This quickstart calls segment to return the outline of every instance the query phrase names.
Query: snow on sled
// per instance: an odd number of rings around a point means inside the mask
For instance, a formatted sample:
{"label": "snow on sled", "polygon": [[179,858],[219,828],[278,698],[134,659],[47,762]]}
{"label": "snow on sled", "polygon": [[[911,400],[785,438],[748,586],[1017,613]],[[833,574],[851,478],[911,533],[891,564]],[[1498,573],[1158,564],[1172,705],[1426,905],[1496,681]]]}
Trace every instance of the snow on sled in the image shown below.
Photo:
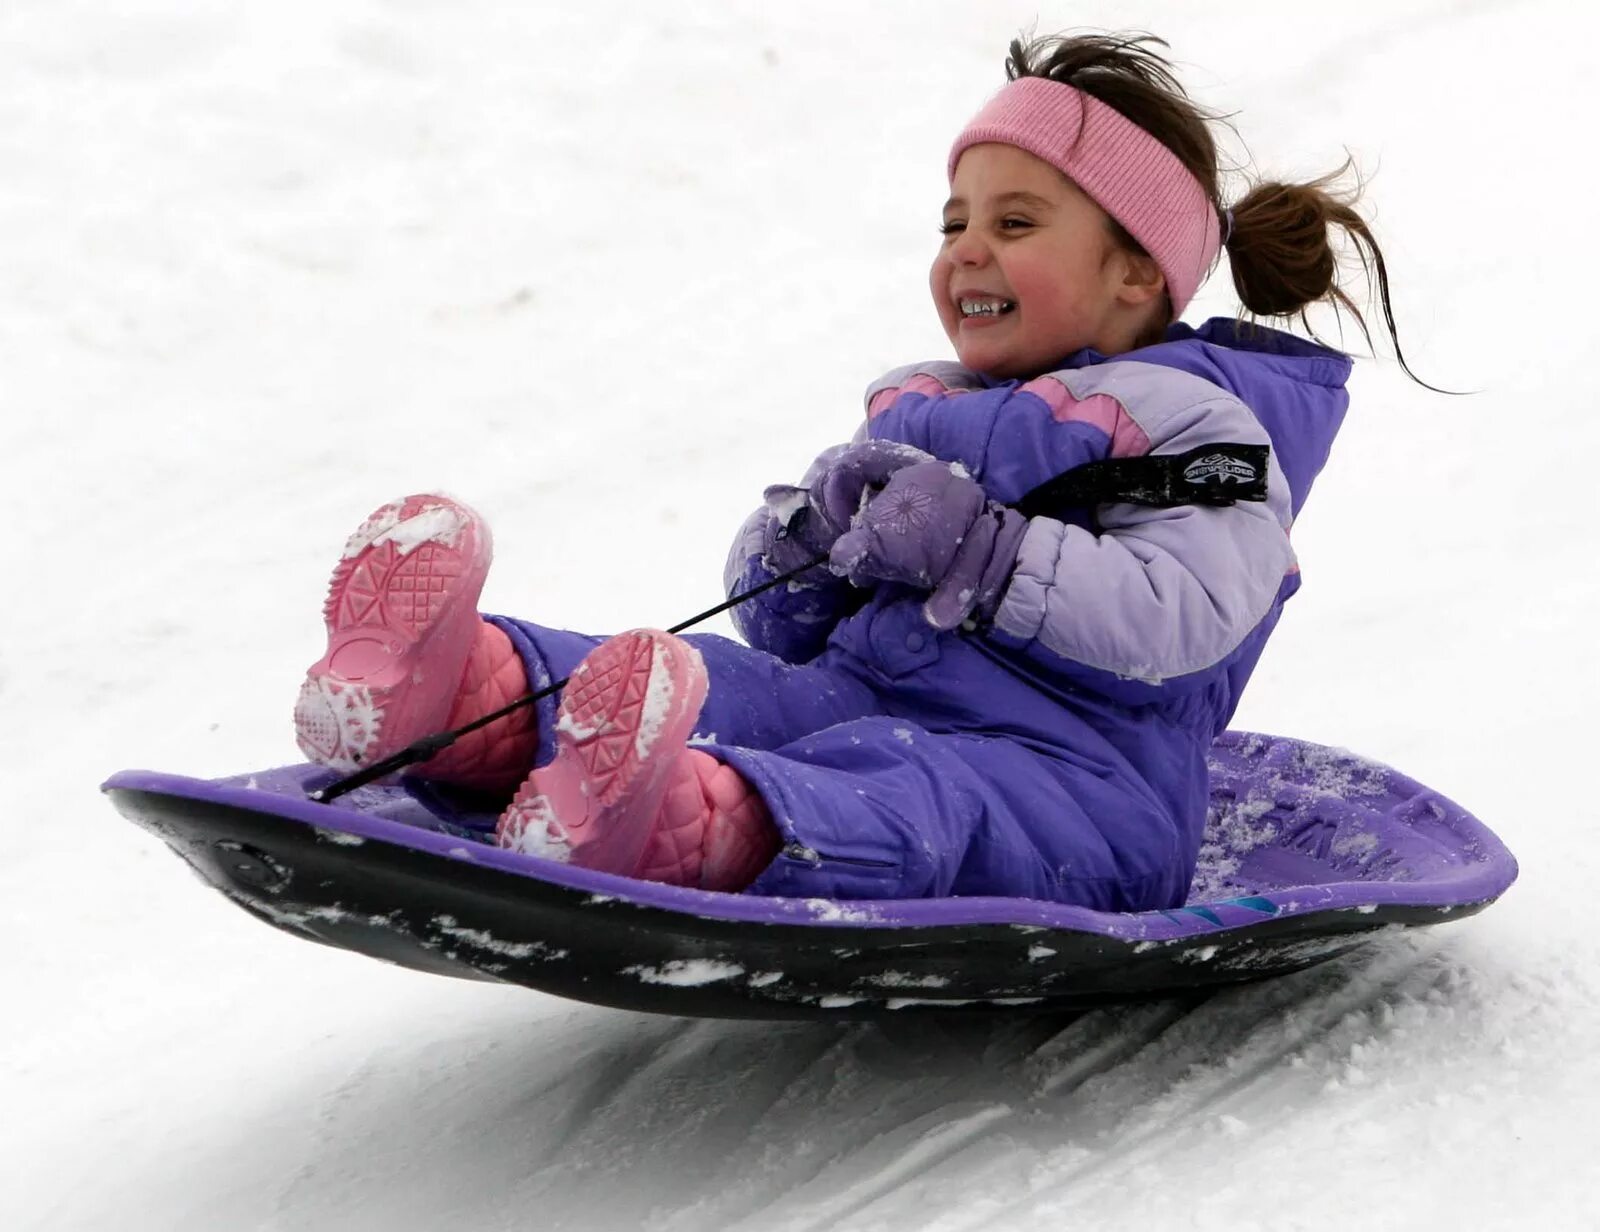
{"label": "snow on sled", "polygon": [[103,786],[121,813],[163,838],[204,880],[256,917],[296,935],[425,971],[516,983],[565,997],[636,1010],[717,1017],[855,1018],[932,1009],[1038,1012],[1175,994],[1294,971],[1342,954],[1388,928],[1431,924],[1472,914],[1495,900],[1516,878],[1516,861],[1491,831],[1462,808],[1393,770],[1346,752],[1283,737],[1228,732],[1213,748],[1208,829],[1187,906],[1171,910],[1113,914],[1034,900],[986,897],[875,901],[800,900],[704,892],[598,873],[490,846],[494,814],[416,780],[361,788],[331,805],[306,798],[335,777],[322,767],[299,765],[213,781],[142,771],[119,772]]}

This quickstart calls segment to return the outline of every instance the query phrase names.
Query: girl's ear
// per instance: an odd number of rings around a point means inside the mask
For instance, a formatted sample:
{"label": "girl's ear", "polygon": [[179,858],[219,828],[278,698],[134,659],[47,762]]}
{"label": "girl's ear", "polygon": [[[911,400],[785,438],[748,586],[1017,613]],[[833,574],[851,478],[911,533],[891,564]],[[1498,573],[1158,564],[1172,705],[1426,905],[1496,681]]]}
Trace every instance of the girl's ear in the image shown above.
{"label": "girl's ear", "polygon": [[1118,301],[1131,307],[1141,307],[1161,297],[1165,291],[1165,279],[1154,259],[1146,255],[1120,250],[1118,254],[1122,261],[1121,279],[1116,288]]}

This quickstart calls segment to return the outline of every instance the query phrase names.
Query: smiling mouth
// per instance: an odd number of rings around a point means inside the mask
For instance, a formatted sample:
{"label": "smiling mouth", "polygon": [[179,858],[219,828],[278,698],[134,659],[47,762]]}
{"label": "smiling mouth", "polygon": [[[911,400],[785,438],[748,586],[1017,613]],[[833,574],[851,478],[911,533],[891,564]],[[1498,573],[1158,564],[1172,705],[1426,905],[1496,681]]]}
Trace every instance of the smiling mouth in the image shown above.
{"label": "smiling mouth", "polygon": [[1014,311],[1017,306],[1015,301],[996,297],[960,297],[957,302],[961,317],[966,320],[996,318]]}

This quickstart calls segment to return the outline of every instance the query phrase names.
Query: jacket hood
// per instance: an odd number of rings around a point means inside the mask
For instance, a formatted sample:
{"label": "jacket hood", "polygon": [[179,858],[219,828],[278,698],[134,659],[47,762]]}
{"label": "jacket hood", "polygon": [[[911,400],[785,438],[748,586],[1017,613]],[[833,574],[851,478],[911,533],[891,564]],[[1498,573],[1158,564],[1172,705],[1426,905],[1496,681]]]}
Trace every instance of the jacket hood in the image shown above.
{"label": "jacket hood", "polygon": [[1197,329],[1180,322],[1169,327],[1162,342],[1110,358],[1088,349],[1071,357],[1065,367],[1080,367],[1112,360],[1158,364],[1199,376],[1226,390],[1250,408],[1269,434],[1275,455],[1290,485],[1294,513],[1298,515],[1314,480],[1326,462],[1350,402],[1346,384],[1353,364],[1348,355],[1278,330],[1219,317],[1208,320]]}

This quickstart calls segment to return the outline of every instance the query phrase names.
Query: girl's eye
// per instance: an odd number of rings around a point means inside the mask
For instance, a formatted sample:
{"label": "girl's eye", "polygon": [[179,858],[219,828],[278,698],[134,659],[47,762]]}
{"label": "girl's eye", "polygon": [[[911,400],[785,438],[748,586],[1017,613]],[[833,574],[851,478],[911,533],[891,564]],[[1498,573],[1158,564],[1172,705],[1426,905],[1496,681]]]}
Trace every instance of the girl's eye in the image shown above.
{"label": "girl's eye", "polygon": [[[1019,231],[1032,228],[1036,225],[1029,219],[1017,217],[1009,217],[1000,219],[996,224],[997,229],[1004,231]],[[940,233],[946,236],[960,233],[966,230],[968,223],[963,220],[949,220],[942,223],[939,228]]]}

